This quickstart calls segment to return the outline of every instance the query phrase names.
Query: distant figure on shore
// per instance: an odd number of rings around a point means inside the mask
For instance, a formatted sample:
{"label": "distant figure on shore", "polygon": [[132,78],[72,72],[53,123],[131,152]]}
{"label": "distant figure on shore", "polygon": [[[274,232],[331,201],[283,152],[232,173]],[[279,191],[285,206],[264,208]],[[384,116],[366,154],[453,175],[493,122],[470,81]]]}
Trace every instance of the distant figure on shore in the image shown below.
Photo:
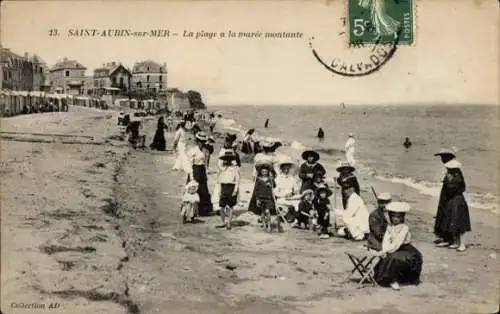
{"label": "distant figure on shore", "polygon": [[319,128],[317,134],[317,136],[320,142],[322,142],[324,140],[324,136],[325,136],[324,132],[322,128]]}
{"label": "distant figure on shore", "polygon": [[166,149],[166,142],[164,132],[167,128],[167,126],[164,122],[164,117],[160,117],[158,120],[157,127],[153,140],[150,146],[151,149],[155,149],[161,151],[165,151]]}
{"label": "distant figure on shore", "polygon": [[412,142],[410,141],[409,137],[406,137],[404,142],[403,144],[406,149],[410,148],[412,146]]}
{"label": "distant figure on shore", "polygon": [[269,124],[269,119],[266,119],[264,126],[266,128],[268,128]]}
{"label": "distant figure on shore", "polygon": [[345,153],[347,162],[352,166],[356,165],[355,164],[354,154],[355,150],[355,142],[354,135],[351,133],[350,133],[345,145]]}
{"label": "distant figure on shore", "polygon": [[140,129],[142,129],[142,124],[140,120],[135,120],[131,122],[130,122],[127,127],[125,133],[130,135],[128,139],[129,143],[133,145],[134,148],[144,148],[145,144],[145,135],[140,136]]}
{"label": "distant figure on shore", "polygon": [[182,122],[177,125],[173,143],[173,149],[176,149],[177,155],[173,168],[173,170],[181,170],[187,173],[190,171],[191,166],[189,163],[186,153],[186,139],[185,122]]}
{"label": "distant figure on shore", "polygon": [[216,122],[215,116],[212,112],[210,115],[209,122],[209,128],[211,133],[213,133],[216,125],[217,120]]}
{"label": "distant figure on shore", "polygon": [[468,205],[463,194],[466,190],[466,186],[461,169],[461,163],[456,160],[455,152],[445,149],[434,155],[439,156],[447,171],[445,176],[439,200],[434,229],[434,232],[438,239],[435,242],[438,247],[447,247],[451,249],[455,249],[459,252],[463,252],[467,249],[464,240],[465,233],[471,231],[470,217]]}

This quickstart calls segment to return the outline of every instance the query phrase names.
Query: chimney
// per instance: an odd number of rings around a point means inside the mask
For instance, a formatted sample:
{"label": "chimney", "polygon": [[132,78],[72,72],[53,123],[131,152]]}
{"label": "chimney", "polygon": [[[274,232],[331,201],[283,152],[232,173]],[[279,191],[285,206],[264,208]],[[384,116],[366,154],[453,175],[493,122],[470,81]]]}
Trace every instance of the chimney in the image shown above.
{"label": "chimney", "polygon": [[67,62],[68,60],[67,56],[66,58],[65,56],[63,59],[63,62]]}

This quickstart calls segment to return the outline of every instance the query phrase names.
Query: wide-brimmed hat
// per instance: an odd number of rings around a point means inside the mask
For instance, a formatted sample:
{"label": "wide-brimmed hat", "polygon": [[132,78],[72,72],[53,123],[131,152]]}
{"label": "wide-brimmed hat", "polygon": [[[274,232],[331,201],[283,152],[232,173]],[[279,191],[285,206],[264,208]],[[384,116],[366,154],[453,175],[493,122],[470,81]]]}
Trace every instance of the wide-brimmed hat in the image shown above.
{"label": "wide-brimmed hat", "polygon": [[439,152],[434,154],[434,156],[438,156],[447,155],[451,156],[455,158],[456,156],[455,151],[451,149],[444,148],[439,151]]}
{"label": "wide-brimmed hat", "polygon": [[408,213],[411,207],[408,203],[404,202],[391,202],[386,206],[386,210],[390,212],[397,213]]}
{"label": "wide-brimmed hat", "polygon": [[304,190],[301,194],[301,196],[302,198],[306,196],[307,195],[314,195],[314,191],[311,189],[308,189]]}
{"label": "wide-brimmed hat", "polygon": [[224,154],[219,157],[219,159],[224,160],[235,160],[236,158],[236,154],[235,156],[234,152],[230,151],[225,151]]}
{"label": "wide-brimmed hat", "polygon": [[313,150],[307,150],[303,152],[301,156],[303,158],[301,159],[307,160],[309,156],[312,156],[314,160],[314,161],[318,161],[320,158],[320,157],[319,153]]}
{"label": "wide-brimmed hat", "polygon": [[325,184],[322,184],[316,188],[316,194],[319,195],[322,191],[326,192],[328,197],[332,195],[333,193],[331,189]]}
{"label": "wide-brimmed hat", "polygon": [[196,134],[195,138],[199,141],[208,141],[208,136],[205,132],[201,131],[197,133]]}
{"label": "wide-brimmed hat", "polygon": [[377,200],[379,201],[390,202],[392,199],[392,197],[390,193],[386,192],[383,192],[377,195]]}
{"label": "wide-brimmed hat", "polygon": [[461,167],[461,163],[455,159],[453,159],[449,161],[445,163],[444,162],[444,166],[448,169],[454,169],[459,168]]}
{"label": "wide-brimmed hat", "polygon": [[295,164],[293,160],[289,157],[287,156],[282,158],[278,161],[277,165],[281,168],[282,166],[289,165],[291,166]]}
{"label": "wide-brimmed hat", "polygon": [[347,162],[341,162],[337,168],[336,169],[337,172],[339,172],[345,169],[346,170],[348,170],[350,172],[354,172],[355,170],[355,168]]}

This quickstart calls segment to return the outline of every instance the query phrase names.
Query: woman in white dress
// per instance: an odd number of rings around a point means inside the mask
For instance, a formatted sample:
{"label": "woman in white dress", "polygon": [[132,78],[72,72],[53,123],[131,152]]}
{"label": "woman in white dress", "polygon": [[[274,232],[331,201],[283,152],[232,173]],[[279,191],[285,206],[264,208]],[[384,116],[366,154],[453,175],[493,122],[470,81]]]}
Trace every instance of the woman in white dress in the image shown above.
{"label": "woman in white dress", "polygon": [[177,157],[173,166],[173,170],[180,170],[189,173],[191,169],[190,168],[191,166],[188,160],[186,153],[186,137],[185,122],[182,122],[177,125],[175,136],[174,135],[173,147],[177,152]]}

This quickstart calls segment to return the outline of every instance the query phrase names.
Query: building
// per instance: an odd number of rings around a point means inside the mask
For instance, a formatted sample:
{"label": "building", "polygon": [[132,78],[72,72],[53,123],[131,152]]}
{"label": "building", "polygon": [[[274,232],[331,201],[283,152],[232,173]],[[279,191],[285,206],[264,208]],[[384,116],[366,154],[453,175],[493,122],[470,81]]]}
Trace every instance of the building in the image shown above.
{"label": "building", "polygon": [[30,58],[33,66],[33,90],[36,91],[44,91],[46,86],[47,86],[48,80],[47,73],[48,75],[48,69],[47,65],[40,57],[35,54]]}
{"label": "building", "polygon": [[62,61],[57,63],[50,69],[50,73],[51,89],[58,93],[71,94],[76,95],[81,94],[85,76],[86,67],[74,60],[69,60],[65,57]]}
{"label": "building", "polygon": [[10,49],[0,46],[0,72],[1,78],[0,89],[4,89],[28,91],[33,91],[33,65],[27,56],[28,55],[22,56],[13,53]]}
{"label": "building", "polygon": [[82,90],[81,94],[91,96],[92,94],[93,96],[96,91],[94,88],[94,77],[92,76],[85,76],[83,79],[83,83]]}
{"label": "building", "polygon": [[133,90],[140,91],[156,93],[163,90],[167,90],[167,68],[166,63],[160,64],[150,60],[139,62],[134,65],[132,70],[132,74],[131,87]]}
{"label": "building", "polygon": [[94,70],[93,79],[93,87],[95,91],[94,94],[99,95],[103,95],[105,90],[109,90],[111,88],[115,89],[115,88],[119,89],[118,93],[123,95],[127,94],[130,89],[131,82],[132,76],[131,72],[120,63],[116,62],[112,62],[103,65],[102,67]]}

